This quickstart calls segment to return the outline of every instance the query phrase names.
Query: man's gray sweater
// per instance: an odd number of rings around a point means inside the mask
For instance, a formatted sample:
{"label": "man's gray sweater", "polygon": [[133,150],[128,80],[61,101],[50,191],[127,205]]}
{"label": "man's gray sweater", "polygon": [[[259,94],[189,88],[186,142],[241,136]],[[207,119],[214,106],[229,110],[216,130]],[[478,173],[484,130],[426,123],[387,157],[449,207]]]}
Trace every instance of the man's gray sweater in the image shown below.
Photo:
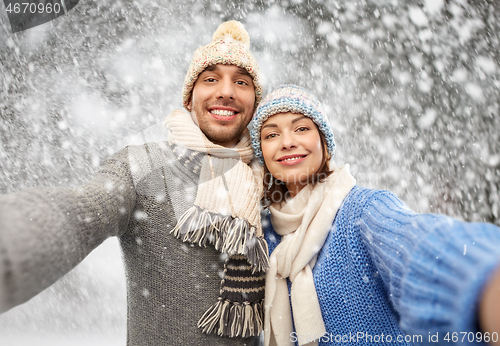
{"label": "man's gray sweater", "polygon": [[108,237],[117,236],[122,248],[126,270],[128,311],[127,326],[127,345],[257,345],[258,338],[225,338],[212,334],[202,334],[196,323],[206,310],[217,300],[224,263],[221,255],[212,245],[202,248],[176,239],[170,232],[181,215],[195,202],[198,180],[198,165],[203,154],[168,145],[166,141],[125,148],[106,161],[90,182],[77,188],[31,188],[8,195],[0,196],[0,313],[26,301],[52,284],[73,268]]}

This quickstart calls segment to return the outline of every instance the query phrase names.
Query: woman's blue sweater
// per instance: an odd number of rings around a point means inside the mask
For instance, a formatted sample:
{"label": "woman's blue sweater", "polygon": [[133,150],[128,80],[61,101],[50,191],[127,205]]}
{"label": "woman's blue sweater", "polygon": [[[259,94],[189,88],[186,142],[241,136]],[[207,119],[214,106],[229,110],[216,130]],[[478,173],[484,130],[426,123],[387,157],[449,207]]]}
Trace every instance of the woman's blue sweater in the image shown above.
{"label": "woman's blue sweater", "polygon": [[[483,287],[488,277],[500,262],[500,228],[491,224],[462,222],[443,215],[418,214],[410,210],[393,193],[355,186],[345,199],[335,218],[327,240],[318,255],[318,259],[313,271],[315,284],[327,333],[320,341],[319,345],[341,344],[346,345],[401,345],[422,344],[429,345],[474,344],[487,335],[478,334],[477,319],[477,304]],[[279,243],[281,238],[273,229],[270,222],[265,222],[265,235],[271,253]],[[294,334],[290,338],[296,341],[298,336]]]}

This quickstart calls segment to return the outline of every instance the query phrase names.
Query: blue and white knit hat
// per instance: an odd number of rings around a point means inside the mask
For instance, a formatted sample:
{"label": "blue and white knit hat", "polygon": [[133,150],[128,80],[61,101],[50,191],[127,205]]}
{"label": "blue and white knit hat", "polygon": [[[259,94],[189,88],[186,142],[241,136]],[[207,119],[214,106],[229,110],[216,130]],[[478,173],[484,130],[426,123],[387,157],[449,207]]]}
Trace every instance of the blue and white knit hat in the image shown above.
{"label": "blue and white knit hat", "polygon": [[333,133],[325,112],[321,104],[317,98],[309,92],[303,88],[295,85],[288,84],[280,86],[265,97],[261,102],[256,111],[251,124],[251,130],[252,146],[255,154],[261,163],[264,163],[262,151],[260,134],[263,123],[270,117],[276,114],[289,112],[293,113],[302,114],[310,118],[318,127],[323,134],[327,145],[327,152],[332,158],[335,151],[335,145]]}

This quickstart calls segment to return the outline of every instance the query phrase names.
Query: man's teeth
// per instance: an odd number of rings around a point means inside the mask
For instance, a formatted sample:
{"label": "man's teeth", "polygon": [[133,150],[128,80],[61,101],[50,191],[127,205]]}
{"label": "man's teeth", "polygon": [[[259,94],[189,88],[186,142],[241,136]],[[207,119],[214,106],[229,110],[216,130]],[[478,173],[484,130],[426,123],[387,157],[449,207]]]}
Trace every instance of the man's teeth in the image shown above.
{"label": "man's teeth", "polygon": [[234,111],[222,110],[215,109],[210,111],[212,114],[220,116],[231,116],[235,114],[235,112]]}

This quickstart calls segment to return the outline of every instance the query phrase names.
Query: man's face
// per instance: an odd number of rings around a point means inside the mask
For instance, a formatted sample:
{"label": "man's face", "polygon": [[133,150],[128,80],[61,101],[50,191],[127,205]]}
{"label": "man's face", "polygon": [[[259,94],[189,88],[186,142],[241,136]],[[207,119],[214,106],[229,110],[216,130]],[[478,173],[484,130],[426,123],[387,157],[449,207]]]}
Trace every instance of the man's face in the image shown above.
{"label": "man's face", "polygon": [[201,73],[194,85],[190,102],[187,107],[196,117],[199,127],[211,142],[227,147],[232,147],[237,144],[242,133],[250,121],[253,115],[255,100],[255,91],[252,77],[248,73],[245,69],[232,65],[217,64],[210,66]]}

